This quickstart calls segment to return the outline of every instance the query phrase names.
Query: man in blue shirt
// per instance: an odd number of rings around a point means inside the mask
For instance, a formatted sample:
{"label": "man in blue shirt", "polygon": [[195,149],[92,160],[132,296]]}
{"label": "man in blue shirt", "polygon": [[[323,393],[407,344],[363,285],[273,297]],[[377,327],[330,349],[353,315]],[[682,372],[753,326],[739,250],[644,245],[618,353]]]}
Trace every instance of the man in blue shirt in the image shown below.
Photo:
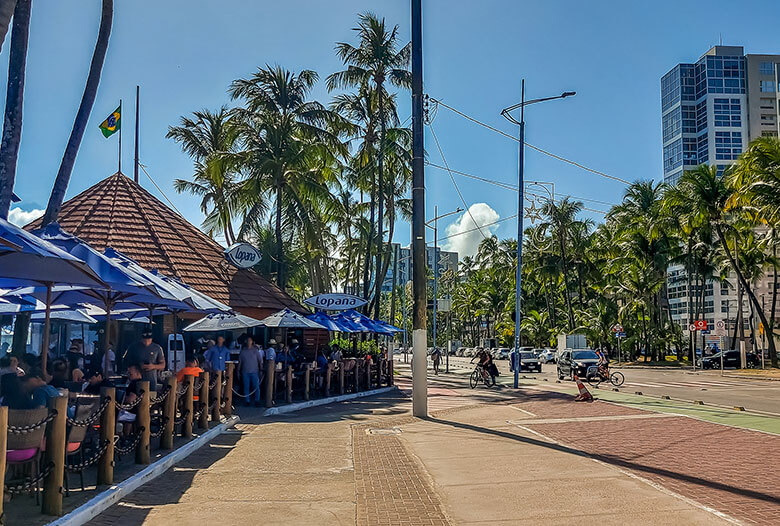
{"label": "man in blue shirt", "polygon": [[225,338],[219,334],[216,339],[216,344],[208,349],[204,355],[204,358],[207,364],[207,368],[211,371],[224,371],[226,362],[230,360],[230,351],[225,345]]}

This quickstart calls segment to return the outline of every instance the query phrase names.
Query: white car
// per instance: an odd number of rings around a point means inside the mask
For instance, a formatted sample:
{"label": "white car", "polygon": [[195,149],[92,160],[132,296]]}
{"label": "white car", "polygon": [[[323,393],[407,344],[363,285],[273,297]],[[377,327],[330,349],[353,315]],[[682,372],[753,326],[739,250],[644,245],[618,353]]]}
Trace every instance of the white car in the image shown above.
{"label": "white car", "polygon": [[556,360],[556,350],[547,348],[549,349],[542,349],[538,356],[542,363],[554,363]]}

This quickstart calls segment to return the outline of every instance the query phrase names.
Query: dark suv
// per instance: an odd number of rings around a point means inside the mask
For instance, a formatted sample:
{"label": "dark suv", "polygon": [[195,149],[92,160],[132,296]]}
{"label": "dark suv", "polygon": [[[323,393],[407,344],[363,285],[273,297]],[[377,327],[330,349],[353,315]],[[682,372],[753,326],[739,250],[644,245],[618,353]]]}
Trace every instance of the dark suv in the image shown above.
{"label": "dark suv", "polygon": [[[721,356],[723,356],[723,368],[741,368],[741,360],[740,351],[736,350],[728,350],[718,352],[712,355],[704,357],[699,361],[699,366],[703,369],[717,369],[721,367]],[[746,353],[746,366],[750,368],[760,366],[760,357],[752,353]]]}
{"label": "dark suv", "polygon": [[566,349],[560,355],[557,364],[557,369],[558,379],[563,379],[567,377],[572,380],[575,374],[584,380],[586,377],[587,369],[592,366],[596,366],[599,360],[597,354],[591,350],[576,350]]}

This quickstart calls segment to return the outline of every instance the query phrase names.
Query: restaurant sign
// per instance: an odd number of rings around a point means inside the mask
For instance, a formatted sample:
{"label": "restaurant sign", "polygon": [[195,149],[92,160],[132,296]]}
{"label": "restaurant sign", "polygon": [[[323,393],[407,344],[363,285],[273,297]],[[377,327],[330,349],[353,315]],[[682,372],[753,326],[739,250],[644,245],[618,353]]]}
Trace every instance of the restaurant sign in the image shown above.
{"label": "restaurant sign", "polygon": [[366,300],[355,295],[339,293],[323,293],[304,300],[304,303],[319,309],[336,311],[352,309],[367,304]]}
{"label": "restaurant sign", "polygon": [[227,260],[237,268],[244,269],[250,268],[260,262],[261,258],[261,252],[248,243],[236,243],[227,248],[224,253]]}

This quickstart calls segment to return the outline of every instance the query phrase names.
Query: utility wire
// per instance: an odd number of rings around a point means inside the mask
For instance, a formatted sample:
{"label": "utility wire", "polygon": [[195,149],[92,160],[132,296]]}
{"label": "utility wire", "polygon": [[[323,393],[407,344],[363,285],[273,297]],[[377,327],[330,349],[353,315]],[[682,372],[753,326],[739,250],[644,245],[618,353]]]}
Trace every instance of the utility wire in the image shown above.
{"label": "utility wire", "polygon": [[[624,179],[614,176],[605,173],[585,166],[581,164],[525,142],[525,145],[534,150],[563,162],[570,164],[584,170],[606,178],[620,182],[626,185],[632,184]],[[518,138],[474,118],[448,105],[437,99],[429,97],[435,104],[440,105],[461,116],[472,122],[506,137],[514,141],[519,142]]]}
{"label": "utility wire", "polygon": [[[511,190],[516,192],[519,188],[515,185],[496,180],[480,177],[475,175],[438,165],[426,160],[425,164],[429,166],[443,170],[447,170],[453,173],[469,178],[477,180],[503,188]],[[567,196],[578,200],[591,202],[610,206],[614,206],[617,204],[609,202],[587,198],[567,194]],[[529,193],[527,189],[524,193]]]}
{"label": "utility wire", "polygon": [[[438,238],[440,242],[441,241],[462,235],[479,230],[480,226],[475,227],[477,228],[473,228],[443,237]],[[505,217],[493,222],[489,223],[482,224],[481,227],[485,227],[490,226],[512,219],[516,218],[518,214],[514,214],[509,216]]]}
{"label": "utility wire", "polygon": [[183,216],[173,203],[158,185],[150,175],[146,169],[145,165],[139,162],[138,164],[149,179],[155,187],[171,206],[179,215],[183,217]]}
{"label": "utility wire", "polygon": [[465,200],[449,167],[433,127],[429,122],[429,127],[441,157],[449,174],[451,180],[456,190],[465,209],[482,236],[486,239],[489,237],[482,230],[480,226],[476,221],[472,214],[468,205]]}

